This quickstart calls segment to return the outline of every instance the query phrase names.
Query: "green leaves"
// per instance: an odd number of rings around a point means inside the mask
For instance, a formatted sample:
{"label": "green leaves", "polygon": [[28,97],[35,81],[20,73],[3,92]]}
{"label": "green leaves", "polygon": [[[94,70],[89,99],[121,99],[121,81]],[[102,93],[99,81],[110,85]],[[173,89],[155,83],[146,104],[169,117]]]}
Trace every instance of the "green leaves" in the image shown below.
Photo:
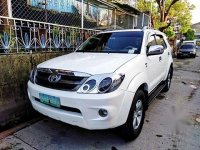
{"label": "green leaves", "polygon": [[190,28],[190,30],[189,28],[185,34],[184,32],[184,36],[186,37],[186,40],[194,40],[195,38],[195,31],[194,30]]}
{"label": "green leaves", "polygon": [[175,37],[175,33],[173,27],[172,26],[168,27],[168,28],[164,30],[164,32],[168,37],[169,39],[173,39]]}
{"label": "green leaves", "polygon": [[[192,10],[196,7],[195,6],[190,4],[187,0],[152,0],[152,14],[151,12],[152,18],[152,26],[157,29],[164,27],[165,30],[164,31],[171,36],[172,36],[172,32],[174,31],[174,26],[178,24],[180,26],[179,31],[180,33],[184,33],[187,32],[188,29],[191,28],[191,22],[192,18],[191,11]],[[151,0],[138,0],[137,6],[139,10],[143,11],[144,12],[151,11]],[[168,26],[168,20],[171,20],[171,24],[169,28]],[[170,29],[165,29],[165,27],[168,28]]]}

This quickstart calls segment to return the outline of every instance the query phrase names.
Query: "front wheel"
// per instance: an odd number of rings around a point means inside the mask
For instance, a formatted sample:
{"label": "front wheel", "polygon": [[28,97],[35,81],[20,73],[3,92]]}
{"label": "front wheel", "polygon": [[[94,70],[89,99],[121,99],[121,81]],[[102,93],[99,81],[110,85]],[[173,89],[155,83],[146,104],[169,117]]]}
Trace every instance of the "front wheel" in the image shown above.
{"label": "front wheel", "polygon": [[181,57],[181,55],[179,54],[177,54],[177,59],[180,59]]}
{"label": "front wheel", "polygon": [[193,53],[192,58],[195,58],[196,56],[196,54],[194,54]]}
{"label": "front wheel", "polygon": [[145,104],[144,106],[145,99],[145,95],[143,91],[142,90],[138,90],[135,95],[133,100],[131,108],[129,113],[128,118],[126,122],[121,128],[121,132],[125,139],[130,140],[132,140],[138,137],[140,133],[144,122],[145,112]]}

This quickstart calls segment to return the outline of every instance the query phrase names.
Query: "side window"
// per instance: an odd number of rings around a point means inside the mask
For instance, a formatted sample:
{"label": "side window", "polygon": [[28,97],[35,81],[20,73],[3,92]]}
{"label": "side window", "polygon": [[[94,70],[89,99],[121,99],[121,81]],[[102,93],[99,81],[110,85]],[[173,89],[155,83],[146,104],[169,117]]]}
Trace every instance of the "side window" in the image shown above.
{"label": "side window", "polygon": [[157,35],[155,36],[157,45],[162,45],[164,48],[165,50],[167,47],[167,46],[164,40],[162,35]]}
{"label": "side window", "polygon": [[151,46],[156,45],[155,35],[151,35],[148,40],[148,44],[147,47],[149,48]]}

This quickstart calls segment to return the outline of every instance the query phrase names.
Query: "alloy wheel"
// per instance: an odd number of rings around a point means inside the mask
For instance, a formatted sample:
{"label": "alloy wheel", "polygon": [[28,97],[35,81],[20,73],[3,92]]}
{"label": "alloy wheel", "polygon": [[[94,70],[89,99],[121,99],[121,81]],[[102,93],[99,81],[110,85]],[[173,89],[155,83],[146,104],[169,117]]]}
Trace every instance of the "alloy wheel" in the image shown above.
{"label": "alloy wheel", "polygon": [[134,129],[138,129],[138,128],[140,125],[142,119],[143,111],[143,105],[142,100],[138,100],[136,103],[136,104],[133,117],[133,127]]}

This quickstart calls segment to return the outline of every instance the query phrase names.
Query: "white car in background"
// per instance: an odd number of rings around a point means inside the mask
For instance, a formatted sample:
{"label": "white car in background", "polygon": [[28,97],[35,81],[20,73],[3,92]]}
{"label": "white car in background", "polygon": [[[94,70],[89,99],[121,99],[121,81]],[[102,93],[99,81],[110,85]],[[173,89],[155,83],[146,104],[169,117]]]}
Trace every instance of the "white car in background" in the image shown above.
{"label": "white car in background", "polygon": [[145,112],[150,102],[157,96],[159,92],[166,92],[169,90],[173,73],[173,63],[170,46],[165,35],[158,31],[149,29],[141,30],[128,30],[110,31],[102,32],[93,36],[83,43],[76,51],[69,54],[52,59],[40,64],[32,70],[28,84],[28,95],[34,109],[47,116],[63,122],[91,130],[102,129],[106,129],[120,127],[121,131],[125,138],[130,139],[135,139],[140,133],[144,122]]}
{"label": "white car in background", "polygon": [[200,47],[200,39],[195,39],[196,43],[196,48],[199,49]]}

